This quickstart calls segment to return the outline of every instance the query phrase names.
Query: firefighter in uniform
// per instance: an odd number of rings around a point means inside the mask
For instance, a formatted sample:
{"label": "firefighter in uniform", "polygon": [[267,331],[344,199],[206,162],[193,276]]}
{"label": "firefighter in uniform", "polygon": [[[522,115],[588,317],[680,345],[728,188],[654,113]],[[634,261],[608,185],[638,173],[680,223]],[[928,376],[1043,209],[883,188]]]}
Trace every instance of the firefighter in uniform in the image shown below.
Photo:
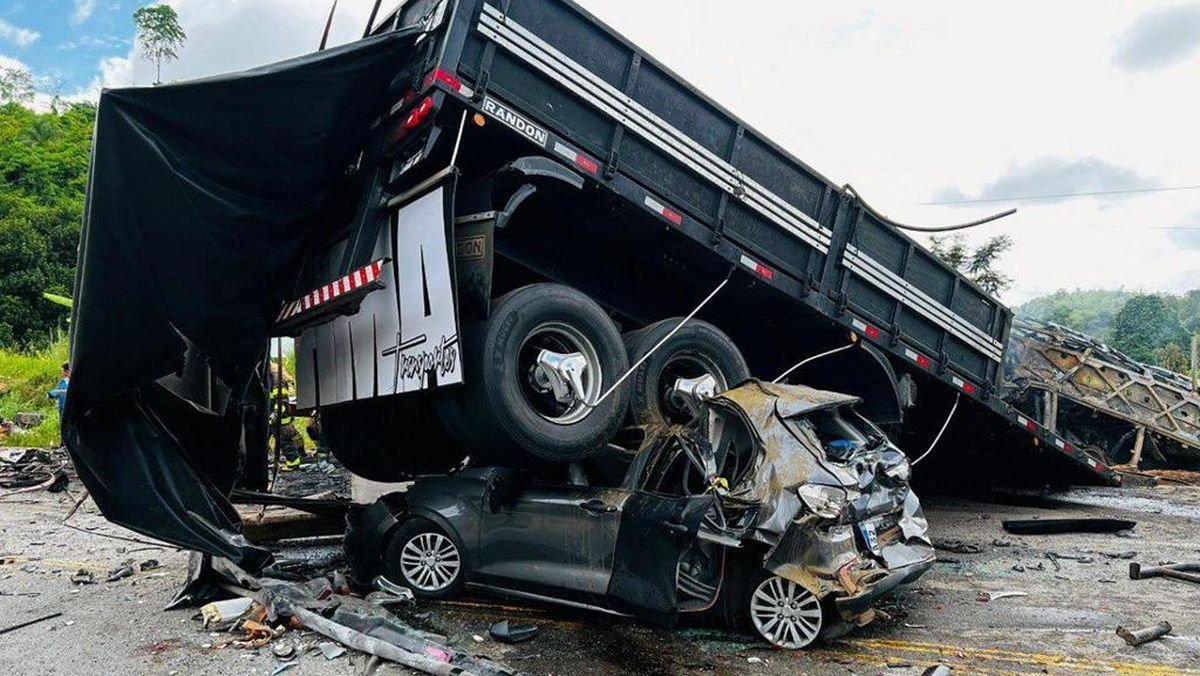
{"label": "firefighter in uniform", "polygon": [[277,421],[279,425],[278,448],[283,460],[281,470],[287,472],[294,471],[300,467],[304,454],[304,442],[294,423],[293,405],[291,401],[291,384],[287,375],[283,375],[282,382],[277,383],[277,374],[274,368],[270,372],[271,388],[271,429],[274,430]]}

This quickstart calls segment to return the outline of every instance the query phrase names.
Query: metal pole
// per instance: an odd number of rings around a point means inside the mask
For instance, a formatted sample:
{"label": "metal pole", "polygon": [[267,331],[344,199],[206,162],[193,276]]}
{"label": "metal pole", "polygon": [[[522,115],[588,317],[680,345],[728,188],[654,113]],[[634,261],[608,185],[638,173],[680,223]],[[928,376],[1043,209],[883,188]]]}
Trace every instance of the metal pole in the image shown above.
{"label": "metal pole", "polygon": [[1200,355],[1200,334],[1193,334],[1191,344],[1191,358],[1190,363],[1191,387],[1193,392],[1197,392],[1197,380],[1198,358]]}

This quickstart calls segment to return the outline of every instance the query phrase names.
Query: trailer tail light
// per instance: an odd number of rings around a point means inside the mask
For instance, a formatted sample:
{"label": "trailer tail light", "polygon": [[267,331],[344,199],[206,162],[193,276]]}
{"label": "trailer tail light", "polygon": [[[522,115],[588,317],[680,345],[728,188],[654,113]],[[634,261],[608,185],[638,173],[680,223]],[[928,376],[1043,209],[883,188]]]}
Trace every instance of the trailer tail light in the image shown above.
{"label": "trailer tail light", "polygon": [[462,89],[462,83],[454,74],[444,69],[436,69],[427,75],[424,82],[424,89],[432,87],[437,83],[442,83],[458,94]]}
{"label": "trailer tail light", "polygon": [[432,97],[425,97],[408,115],[401,127],[404,132],[408,132],[420,126],[428,117],[433,110],[434,104]]}

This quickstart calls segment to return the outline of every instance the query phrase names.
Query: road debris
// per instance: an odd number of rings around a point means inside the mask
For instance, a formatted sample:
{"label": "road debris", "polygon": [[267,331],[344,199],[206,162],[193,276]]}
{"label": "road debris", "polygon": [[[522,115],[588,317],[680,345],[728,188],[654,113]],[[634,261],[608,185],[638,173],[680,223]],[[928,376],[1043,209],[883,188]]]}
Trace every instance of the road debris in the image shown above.
{"label": "road debris", "polygon": [[1,629],[0,630],[0,634],[5,634],[32,625],[59,617],[63,615],[62,611],[54,613],[37,618]]}
{"label": "road debris", "polygon": [[1073,519],[1049,519],[1007,520],[1001,523],[1005,531],[1017,535],[1042,535],[1080,533],[1095,533],[1099,534],[1114,533],[1130,530],[1138,524],[1133,521],[1103,518],[1075,518]]}
{"label": "road debris", "polygon": [[977,554],[983,551],[981,546],[956,540],[934,540],[933,543],[934,548],[941,551],[946,551],[961,554]]}
{"label": "road debris", "polygon": [[334,660],[346,654],[346,649],[342,646],[332,642],[322,642],[317,645],[318,649],[327,660]]}
{"label": "road debris", "polygon": [[1129,572],[1130,580],[1139,580],[1157,577],[1164,577],[1194,583],[1200,583],[1200,563],[1171,564],[1158,566],[1148,566],[1144,567],[1138,562],[1131,562]]}
{"label": "road debris", "polygon": [[121,565],[109,571],[106,582],[114,582],[134,575],[134,571],[131,561],[127,561]]}
{"label": "road debris", "polygon": [[508,620],[502,620],[492,625],[489,631],[490,636],[495,640],[504,643],[518,643],[531,639],[538,634],[539,630],[538,626],[527,624],[518,624],[512,623]]}
{"label": "road debris", "polygon": [[154,559],[149,559],[139,564],[139,570],[143,572],[151,571],[159,568],[161,564],[158,560]]}
{"label": "road debris", "polygon": [[95,577],[93,573],[85,569],[80,569],[70,577],[71,581],[74,585],[89,585],[95,583]]}
{"label": "road debris", "polygon": [[203,619],[203,625],[205,629],[218,630],[228,629],[250,613],[254,604],[254,600],[247,598],[237,598],[207,604],[201,608],[201,615]]}
{"label": "road debris", "polygon": [[1009,591],[989,592],[985,591],[980,593],[977,600],[981,602],[987,602],[999,600],[1007,598],[1022,597],[1028,596],[1028,592],[1018,591]]}
{"label": "road debris", "polygon": [[1136,647],[1151,641],[1156,640],[1168,634],[1172,631],[1172,627],[1168,621],[1162,621],[1152,626],[1136,630],[1130,630],[1120,625],[1115,631],[1130,646]]}

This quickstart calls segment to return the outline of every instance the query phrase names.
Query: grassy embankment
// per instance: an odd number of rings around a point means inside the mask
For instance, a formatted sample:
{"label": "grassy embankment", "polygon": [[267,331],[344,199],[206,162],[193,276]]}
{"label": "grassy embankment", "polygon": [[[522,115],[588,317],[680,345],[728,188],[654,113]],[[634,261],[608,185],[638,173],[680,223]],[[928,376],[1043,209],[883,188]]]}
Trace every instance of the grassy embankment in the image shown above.
{"label": "grassy embankment", "polygon": [[67,345],[64,340],[40,352],[19,352],[0,350],[0,418],[11,420],[16,413],[41,413],[46,417],[40,425],[24,433],[11,435],[0,441],[0,446],[56,447],[60,444],[58,415],[55,402],[47,397],[47,393],[59,381],[61,364],[67,360]]}

